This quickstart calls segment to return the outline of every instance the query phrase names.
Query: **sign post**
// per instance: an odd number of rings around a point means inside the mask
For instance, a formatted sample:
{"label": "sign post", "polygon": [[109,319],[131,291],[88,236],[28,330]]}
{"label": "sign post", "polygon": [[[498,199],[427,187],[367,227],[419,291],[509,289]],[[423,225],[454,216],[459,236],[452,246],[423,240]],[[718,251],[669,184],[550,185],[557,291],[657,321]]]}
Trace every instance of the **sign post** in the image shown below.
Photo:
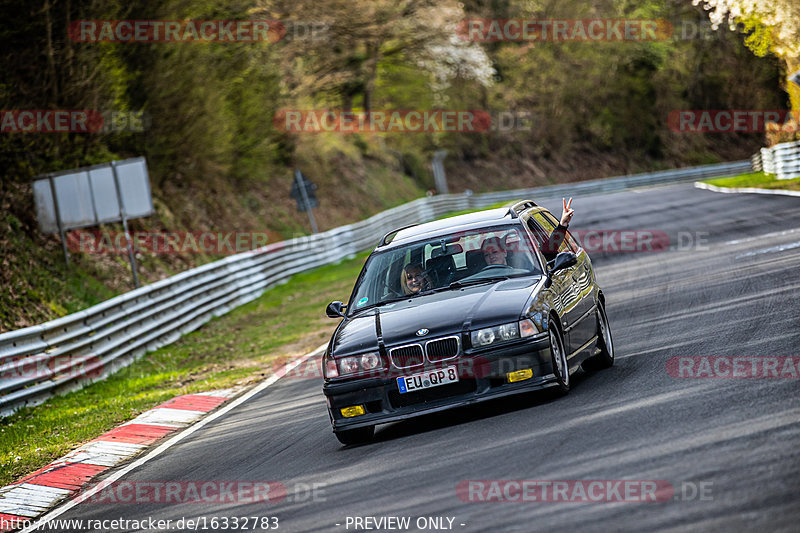
{"label": "sign post", "polygon": [[318,233],[317,225],[313,213],[313,208],[318,206],[319,204],[315,194],[316,186],[309,180],[303,176],[300,170],[295,170],[295,180],[292,187],[291,196],[297,201],[298,207],[298,211],[306,211],[309,217],[313,233]]}
{"label": "sign post", "polygon": [[128,229],[126,211],[123,199],[116,165],[116,161],[111,161],[111,168],[114,180],[117,198],[119,206],[119,212],[123,226],[131,269],[135,288],[139,288],[139,284],[135,258],[132,240]]}
{"label": "sign post", "polygon": [[432,167],[436,189],[439,194],[445,194],[449,193],[443,161],[449,151],[445,150],[439,150],[434,153],[431,165]]}

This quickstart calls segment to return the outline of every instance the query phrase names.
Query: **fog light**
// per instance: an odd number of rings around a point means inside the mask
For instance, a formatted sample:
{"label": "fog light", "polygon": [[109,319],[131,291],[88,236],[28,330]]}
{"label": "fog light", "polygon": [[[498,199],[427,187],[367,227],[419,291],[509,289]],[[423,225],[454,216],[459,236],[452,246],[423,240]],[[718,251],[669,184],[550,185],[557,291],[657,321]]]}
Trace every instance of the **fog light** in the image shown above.
{"label": "fog light", "polygon": [[347,418],[352,417],[363,415],[366,413],[365,409],[363,405],[357,405],[355,406],[351,406],[340,409],[342,415]]}
{"label": "fog light", "polygon": [[507,374],[507,379],[509,383],[512,383],[522,381],[529,379],[533,377],[533,373],[532,369],[524,369],[508,373]]}

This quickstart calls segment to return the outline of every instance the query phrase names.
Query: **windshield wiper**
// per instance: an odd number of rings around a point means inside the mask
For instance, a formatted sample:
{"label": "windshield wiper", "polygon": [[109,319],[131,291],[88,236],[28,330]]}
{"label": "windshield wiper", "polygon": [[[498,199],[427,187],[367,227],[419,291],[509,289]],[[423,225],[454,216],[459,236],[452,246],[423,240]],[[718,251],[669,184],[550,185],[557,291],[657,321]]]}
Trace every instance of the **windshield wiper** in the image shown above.
{"label": "windshield wiper", "polygon": [[463,281],[455,281],[450,284],[446,289],[455,289],[464,287],[469,286],[482,284],[502,280],[506,280],[511,278],[508,276],[493,276],[491,277],[483,278],[471,280]]}

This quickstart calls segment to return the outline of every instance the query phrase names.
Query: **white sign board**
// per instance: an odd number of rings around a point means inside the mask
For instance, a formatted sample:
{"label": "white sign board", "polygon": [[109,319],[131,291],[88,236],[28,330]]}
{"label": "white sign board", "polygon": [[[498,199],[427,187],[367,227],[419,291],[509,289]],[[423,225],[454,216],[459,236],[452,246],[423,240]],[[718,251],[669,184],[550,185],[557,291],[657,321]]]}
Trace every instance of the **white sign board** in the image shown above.
{"label": "white sign board", "polygon": [[[34,197],[40,229],[45,234],[58,233],[58,220],[60,219],[63,231],[121,221],[123,213],[127,219],[149,216],[154,212],[145,158],[136,158],[116,162],[117,183],[119,184],[119,197],[117,191],[111,163],[53,174],[36,179],[33,184]],[[57,202],[52,198],[54,189]],[[121,207],[118,198],[123,202]]]}

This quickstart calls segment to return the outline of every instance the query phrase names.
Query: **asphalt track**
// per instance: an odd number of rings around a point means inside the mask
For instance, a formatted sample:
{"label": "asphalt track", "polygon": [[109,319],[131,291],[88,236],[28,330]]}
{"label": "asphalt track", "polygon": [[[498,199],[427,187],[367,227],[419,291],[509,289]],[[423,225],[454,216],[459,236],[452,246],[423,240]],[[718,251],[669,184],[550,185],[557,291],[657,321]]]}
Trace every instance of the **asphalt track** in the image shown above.
{"label": "asphalt track", "polygon": [[[574,229],[663,230],[670,238],[670,249],[658,252],[591,253],[605,295],[618,358],[613,369],[575,375],[569,395],[560,399],[548,392],[533,393],[378,428],[373,444],[343,449],[330,431],[320,380],[287,377],[127,475],[125,482],[212,481],[279,481],[289,490],[286,498],[277,503],[81,503],[61,515],[59,519],[168,519],[221,517],[278,516],[280,531],[391,531],[353,527],[352,517],[411,517],[409,531],[416,531],[419,517],[451,517],[453,531],[543,531],[556,529],[586,531],[796,531],[800,520],[800,379],[785,377],[694,379],[672,377],[666,370],[669,358],[679,356],[800,356],[800,199],[791,197],[712,193],[687,184],[574,199]],[[658,502],[582,501],[473,502],[460,498],[456,487],[468,480],[615,480],[666,480],[675,491],[670,499]],[[556,213],[561,209],[559,199],[536,199]],[[305,489],[318,483],[315,495]]]}

